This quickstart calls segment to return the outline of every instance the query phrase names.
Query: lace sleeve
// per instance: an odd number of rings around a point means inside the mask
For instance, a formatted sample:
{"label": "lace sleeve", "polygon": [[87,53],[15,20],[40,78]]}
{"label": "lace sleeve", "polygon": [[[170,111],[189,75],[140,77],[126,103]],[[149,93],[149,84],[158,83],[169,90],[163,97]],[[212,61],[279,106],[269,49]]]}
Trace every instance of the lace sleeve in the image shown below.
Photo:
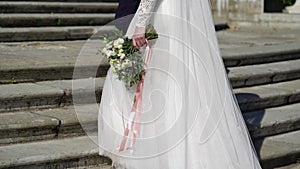
{"label": "lace sleeve", "polygon": [[146,27],[148,23],[151,16],[151,13],[155,5],[156,0],[141,0],[140,4],[137,10],[137,21],[136,26],[141,27]]}

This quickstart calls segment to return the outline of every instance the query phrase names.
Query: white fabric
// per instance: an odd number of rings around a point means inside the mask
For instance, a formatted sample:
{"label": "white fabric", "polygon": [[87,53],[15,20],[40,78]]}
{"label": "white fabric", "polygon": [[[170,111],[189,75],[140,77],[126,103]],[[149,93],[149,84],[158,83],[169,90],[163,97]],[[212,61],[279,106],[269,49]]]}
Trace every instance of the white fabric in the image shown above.
{"label": "white fabric", "polygon": [[[209,0],[161,0],[156,3],[151,19],[146,18],[156,29],[159,34],[159,39],[151,42],[151,48],[153,53],[145,79],[145,84],[143,92],[143,105],[142,120],[138,138],[133,151],[118,152],[125,127],[132,105],[135,88],[130,91],[126,91],[125,87],[112,73],[110,68],[105,82],[100,105],[98,120],[99,154],[110,157],[113,161],[115,168],[138,169],[261,169],[246,126],[229,82],[219,50],[214,27]],[[127,34],[131,38],[135,27],[141,23],[138,12],[130,25]]]}
{"label": "white fabric", "polygon": [[135,25],[141,27],[146,27],[147,23],[148,23],[152,13],[153,9],[155,6],[156,0],[141,0],[140,4],[137,10],[137,23],[136,21]]}

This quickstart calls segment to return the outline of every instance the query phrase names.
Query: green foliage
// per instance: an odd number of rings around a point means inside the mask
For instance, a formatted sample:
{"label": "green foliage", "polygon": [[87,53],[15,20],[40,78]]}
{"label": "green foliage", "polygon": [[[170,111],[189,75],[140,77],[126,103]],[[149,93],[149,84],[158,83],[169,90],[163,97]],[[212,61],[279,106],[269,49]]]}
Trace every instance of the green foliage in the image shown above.
{"label": "green foliage", "polygon": [[93,20],[89,20],[88,23],[88,25],[91,25],[89,26],[94,25],[94,21]]}
{"label": "green foliage", "polygon": [[295,2],[295,0],[279,0],[284,4],[289,5],[293,5]]}
{"label": "green foliage", "polygon": [[158,37],[158,35],[153,25],[149,24],[150,25],[147,25],[146,29],[145,38],[148,40],[157,39]]}
{"label": "green foliage", "polygon": [[55,20],[55,24],[59,26],[62,24],[62,20],[58,18],[58,19]]}
{"label": "green foliage", "polygon": [[11,84],[16,84],[17,82],[15,78],[11,78]]}

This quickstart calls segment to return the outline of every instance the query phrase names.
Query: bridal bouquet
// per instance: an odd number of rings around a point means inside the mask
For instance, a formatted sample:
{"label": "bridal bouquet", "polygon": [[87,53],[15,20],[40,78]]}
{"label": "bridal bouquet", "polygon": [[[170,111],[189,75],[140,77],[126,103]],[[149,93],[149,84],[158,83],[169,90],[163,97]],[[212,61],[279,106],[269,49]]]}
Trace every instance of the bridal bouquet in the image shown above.
{"label": "bridal bouquet", "polygon": [[[118,79],[124,82],[125,86],[128,90],[134,85],[138,83],[141,79],[143,74],[145,73],[144,66],[144,61],[141,53],[138,49],[133,46],[132,40],[127,37],[123,35],[122,31],[118,30],[114,30],[112,34],[106,35],[104,37],[104,42],[105,46],[102,50],[102,53],[107,57],[110,64],[113,68],[112,72],[117,75]],[[148,25],[146,28],[145,39],[149,40],[158,38],[158,34],[152,25]]]}

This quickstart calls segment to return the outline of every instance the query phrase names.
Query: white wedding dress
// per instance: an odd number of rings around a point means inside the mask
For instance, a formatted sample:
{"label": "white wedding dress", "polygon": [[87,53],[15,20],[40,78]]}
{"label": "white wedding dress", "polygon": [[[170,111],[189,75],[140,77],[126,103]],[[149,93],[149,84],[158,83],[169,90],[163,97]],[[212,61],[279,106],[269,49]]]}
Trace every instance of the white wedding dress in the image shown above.
{"label": "white wedding dress", "polygon": [[[126,34],[131,37],[136,26],[144,26],[149,23],[153,24],[159,35],[159,39],[150,41],[150,47],[152,51],[152,56],[146,73],[143,94],[143,105],[141,122],[136,142],[131,149],[119,152],[119,148],[127,122],[128,122],[135,90],[135,85],[131,91],[127,91],[123,83],[116,79],[110,67],[108,71],[102,94],[98,118],[98,130],[99,154],[110,157],[115,168],[140,169],[261,169],[260,165],[249,134],[231,87],[218,47],[211,11],[210,1],[206,0],[142,0]],[[129,145],[132,140],[130,136],[128,140]],[[150,51],[142,49],[145,54]]]}

